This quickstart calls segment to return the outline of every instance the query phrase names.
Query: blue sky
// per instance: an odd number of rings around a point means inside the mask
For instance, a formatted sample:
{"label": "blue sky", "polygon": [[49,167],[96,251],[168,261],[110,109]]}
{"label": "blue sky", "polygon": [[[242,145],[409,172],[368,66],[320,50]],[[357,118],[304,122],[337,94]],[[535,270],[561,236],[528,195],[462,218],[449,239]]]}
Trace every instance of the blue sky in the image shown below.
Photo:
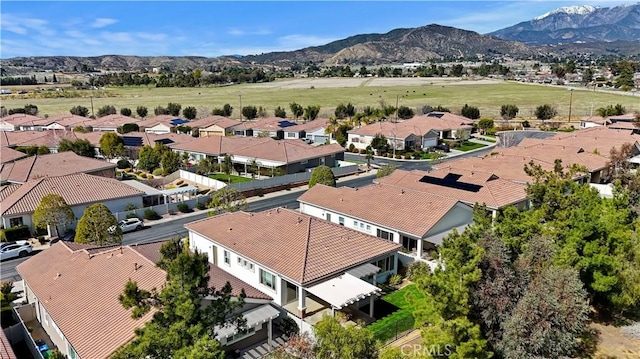
{"label": "blue sky", "polygon": [[560,6],[580,5],[611,6],[639,1],[546,1],[542,0],[518,1],[459,1],[367,2],[363,1],[319,2],[302,1],[264,2],[237,1],[233,2],[211,1],[180,2],[166,1],[116,1],[106,2],[90,1],[36,2],[3,0],[0,4],[0,57],[63,55],[74,56],[93,56],[109,54],[132,55],[216,56],[235,54],[245,55],[276,51],[286,51],[319,45],[360,33],[383,33],[399,27],[416,27],[435,23],[485,33],[525,21]]}

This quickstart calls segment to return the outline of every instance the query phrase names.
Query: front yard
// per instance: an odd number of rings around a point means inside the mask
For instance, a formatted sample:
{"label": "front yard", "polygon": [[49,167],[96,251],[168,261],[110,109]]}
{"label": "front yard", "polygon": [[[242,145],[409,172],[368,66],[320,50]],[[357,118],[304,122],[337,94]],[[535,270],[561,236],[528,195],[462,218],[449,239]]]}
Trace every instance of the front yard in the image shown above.
{"label": "front yard", "polygon": [[403,288],[383,296],[381,299],[375,302],[375,316],[379,319],[367,327],[372,331],[374,338],[384,343],[396,338],[396,336],[401,334],[414,328],[415,324],[413,313],[417,305],[416,300],[424,299],[424,294],[418,290],[414,283]]}
{"label": "front yard", "polygon": [[486,145],[484,144],[468,141],[463,142],[459,147],[456,147],[453,149],[465,152],[468,151],[474,150],[479,148],[486,147]]}

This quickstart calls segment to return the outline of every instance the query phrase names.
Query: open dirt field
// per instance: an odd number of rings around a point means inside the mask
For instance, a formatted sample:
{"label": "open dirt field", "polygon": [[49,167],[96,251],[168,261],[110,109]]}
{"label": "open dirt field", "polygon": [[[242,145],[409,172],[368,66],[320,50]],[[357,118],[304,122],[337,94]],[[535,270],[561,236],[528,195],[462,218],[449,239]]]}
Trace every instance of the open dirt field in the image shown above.
{"label": "open dirt field", "polygon": [[240,118],[240,99],[243,106],[251,105],[264,107],[271,116],[278,105],[290,112],[289,103],[296,102],[303,106],[316,105],[321,106],[320,117],[330,117],[338,104],[350,102],[358,108],[366,106],[379,107],[382,102],[391,105],[399,104],[413,108],[418,113],[424,105],[443,105],[456,113],[465,104],[479,107],[482,116],[499,116],[500,106],[504,104],[516,104],[520,110],[519,117],[531,118],[537,105],[549,104],[557,107],[559,115],[564,117],[568,115],[571,96],[572,119],[576,120],[593,112],[599,107],[620,103],[629,110],[640,110],[640,96],[635,96],[587,91],[569,91],[564,87],[535,86],[511,82],[488,80],[469,80],[430,78],[354,78],[312,79],[290,79],[261,84],[247,84],[219,87],[195,88],[158,88],[136,87],[110,88],[98,91],[74,91],[70,98],[39,98],[34,94],[16,95],[3,95],[0,99],[6,108],[22,107],[28,103],[39,106],[40,114],[52,116],[68,112],[71,107],[81,105],[91,109],[91,95],[93,99],[94,112],[103,105],[113,105],[117,108],[127,107],[133,110],[138,106],[149,107],[149,115],[153,115],[153,109],[158,106],[165,106],[169,102],[178,102],[184,107],[193,106],[198,109],[198,118],[209,114],[212,108],[229,103],[235,108],[232,117]]}

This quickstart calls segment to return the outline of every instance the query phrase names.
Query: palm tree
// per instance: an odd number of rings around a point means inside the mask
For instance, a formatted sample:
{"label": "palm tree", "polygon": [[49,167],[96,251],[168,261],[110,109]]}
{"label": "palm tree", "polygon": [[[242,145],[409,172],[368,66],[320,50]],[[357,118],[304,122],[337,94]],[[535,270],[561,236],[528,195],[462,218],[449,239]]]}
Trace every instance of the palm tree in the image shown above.
{"label": "palm tree", "polygon": [[334,138],[340,124],[339,123],[336,117],[331,117],[327,123],[327,126],[324,133],[331,134]]}
{"label": "palm tree", "polygon": [[371,148],[371,146],[367,146],[366,149],[366,153],[367,167],[368,171],[370,171],[371,165],[371,161],[373,158],[373,152]]}

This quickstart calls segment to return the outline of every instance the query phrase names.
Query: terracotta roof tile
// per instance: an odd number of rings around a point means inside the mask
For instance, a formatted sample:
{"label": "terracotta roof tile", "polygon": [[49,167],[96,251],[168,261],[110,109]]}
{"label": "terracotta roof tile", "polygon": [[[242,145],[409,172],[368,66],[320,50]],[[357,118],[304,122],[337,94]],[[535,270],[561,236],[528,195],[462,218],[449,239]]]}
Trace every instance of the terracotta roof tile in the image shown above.
{"label": "terracotta roof tile", "polygon": [[7,181],[17,183],[24,183],[30,180],[48,176],[58,176],[81,172],[88,173],[96,172],[108,169],[114,169],[117,165],[105,161],[81,156],[69,151],[44,155],[37,155],[18,160],[12,163],[2,164],[2,168],[0,172],[0,180],[3,182]]}
{"label": "terracotta roof tile", "polygon": [[95,128],[104,127],[115,127],[130,123],[137,123],[141,121],[140,119],[128,116],[117,114],[113,114],[101,117],[100,117],[86,124]]}
{"label": "terracotta roof tile", "polygon": [[[37,296],[51,318],[74,348],[80,358],[108,358],[119,347],[135,337],[134,331],[152,318],[153,311],[137,320],[131,319],[131,311],[123,308],[117,299],[129,279],[135,281],[141,289],[161,288],[165,281],[165,273],[129,247],[116,247],[91,256],[84,250],[71,251],[65,242],[59,243],[31,258],[17,266],[18,272],[32,292]],[[137,270],[133,267],[137,263]]]}
{"label": "terracotta roof tile", "polygon": [[6,116],[5,116],[0,119],[15,126],[24,125],[30,125],[36,122],[43,120],[43,118],[27,114],[14,114]]}
{"label": "terracotta roof tile", "polygon": [[0,358],[5,359],[17,359],[17,357],[14,352],[12,346],[3,330],[0,330]]}
{"label": "terracotta roof tile", "polygon": [[268,117],[266,118],[261,118],[257,120],[245,121],[240,122],[240,123],[232,128],[235,130],[248,129],[252,129],[256,131],[266,130],[269,131],[273,131],[283,129],[287,127],[282,127],[278,124],[284,121],[288,122],[292,122],[291,120],[275,117]]}
{"label": "terracotta roof tile", "polygon": [[0,202],[1,202],[12,193],[22,186],[19,184],[11,184],[9,185],[4,185],[0,187]]}
{"label": "terracotta roof tile", "polygon": [[186,228],[207,238],[298,283],[304,285],[330,276],[388,253],[398,251],[400,245],[291,210],[281,208],[256,213],[238,212],[225,214],[186,224]]}
{"label": "terracotta roof tile", "polygon": [[140,196],[144,193],[117,180],[103,177],[89,175],[81,173],[54,177],[44,177],[27,182],[15,190],[2,201],[2,216],[34,212],[44,195],[55,193],[63,197],[69,206],[90,203],[95,203],[114,199]]}
{"label": "terracotta roof tile", "polygon": [[[418,170],[410,171],[396,170],[390,175],[377,179],[376,183],[424,192],[455,199],[471,205],[476,203],[485,204],[490,208],[498,209],[525,200],[526,196],[525,186],[508,180],[502,179],[491,173],[461,169],[445,169],[441,170],[423,171]],[[424,181],[425,177],[436,179],[436,181]],[[447,185],[452,181],[463,186]],[[437,184],[437,179],[444,180],[451,179]]]}
{"label": "terracotta roof tile", "polygon": [[410,119],[398,122],[379,122],[348,131],[349,134],[353,134],[370,136],[374,136],[377,134],[381,134],[388,138],[405,138],[412,134],[422,136],[433,130],[438,131],[456,129],[470,129],[473,121],[464,117],[448,113],[433,112],[428,114],[414,117]]}
{"label": "terracotta roof tile", "polygon": [[19,159],[23,158],[28,156],[25,153],[12,149],[8,147],[0,147],[0,163],[5,163],[12,162]]}
{"label": "terracotta roof tile", "polygon": [[457,204],[459,200],[418,191],[374,184],[358,188],[339,187],[335,188],[322,185],[316,185],[299,197],[297,201],[320,207],[393,229],[422,238],[430,230]]}
{"label": "terracotta roof tile", "polygon": [[240,124],[241,122],[236,120],[221,116],[215,115],[210,116],[206,117],[196,120],[192,121],[185,125],[192,127],[196,127],[202,129],[215,125],[216,125],[222,128],[229,128]]}

